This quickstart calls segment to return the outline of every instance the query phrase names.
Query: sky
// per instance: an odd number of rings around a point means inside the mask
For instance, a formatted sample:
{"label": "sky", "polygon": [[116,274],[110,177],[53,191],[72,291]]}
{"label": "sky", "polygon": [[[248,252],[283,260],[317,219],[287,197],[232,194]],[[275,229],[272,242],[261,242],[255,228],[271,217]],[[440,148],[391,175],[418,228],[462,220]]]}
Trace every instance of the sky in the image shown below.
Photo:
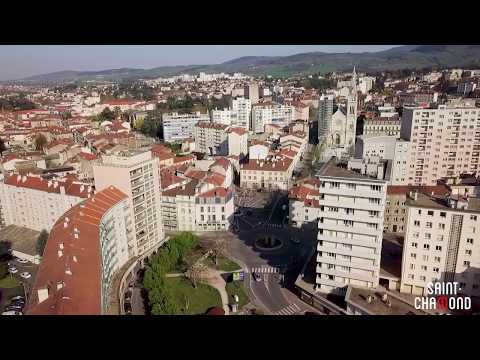
{"label": "sky", "polygon": [[244,56],[283,56],[306,52],[320,51],[325,52],[371,52],[389,49],[399,45],[114,45],[110,46],[100,45],[0,45],[0,80],[13,80],[35,75],[67,70],[94,71],[127,67],[134,68],[151,68],[161,66],[216,64]]}

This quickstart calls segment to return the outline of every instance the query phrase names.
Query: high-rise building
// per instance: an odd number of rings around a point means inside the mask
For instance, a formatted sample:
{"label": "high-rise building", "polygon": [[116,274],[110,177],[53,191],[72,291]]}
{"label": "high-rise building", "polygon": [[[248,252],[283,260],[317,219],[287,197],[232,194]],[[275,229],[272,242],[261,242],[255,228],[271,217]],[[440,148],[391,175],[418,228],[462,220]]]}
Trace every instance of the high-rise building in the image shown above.
{"label": "high-rise building", "polygon": [[337,164],[336,159],[332,158],[322,166],[317,175],[320,182],[319,193],[319,207],[318,234],[316,278],[316,292],[344,294],[348,285],[370,288],[376,288],[379,283],[380,262],[383,234],[383,224],[386,194],[386,181],[368,177],[346,169]]}
{"label": "high-rise building", "polygon": [[111,289],[115,273],[129,260],[128,244],[129,238],[132,234],[129,230],[131,222],[127,196],[115,187],[109,186],[88,199],[76,205],[63,214],[55,223],[49,235],[40,267],[37,274],[27,307],[27,315],[101,315],[108,313],[110,293],[117,289]]}
{"label": "high-rise building", "polygon": [[190,114],[183,114],[173,113],[163,114],[162,119],[163,132],[164,142],[172,142],[181,141],[193,137],[195,125],[200,121],[210,121],[210,117],[209,114],[202,114],[198,112]]}
{"label": "high-rise building", "polygon": [[232,111],[236,116],[236,120],[230,124],[237,126],[242,127],[247,130],[250,130],[250,123],[252,103],[251,100],[241,97],[240,98],[232,99],[231,106]]}
{"label": "high-rise building", "polygon": [[196,151],[210,155],[228,155],[228,143],[226,130],[228,126],[223,124],[211,122],[200,122],[195,125],[194,135],[195,143],[195,147]]}
{"label": "high-rise building", "polygon": [[461,196],[441,196],[412,192],[407,200],[407,222],[403,253],[401,284],[400,291],[417,295],[426,295],[428,283],[445,282],[458,282],[461,294],[472,296],[480,296],[480,236],[480,198],[465,198]]}
{"label": "high-rise building", "polygon": [[258,103],[259,99],[259,87],[258,83],[254,82],[250,82],[245,88],[245,95],[250,101],[252,105]]}
{"label": "high-rise building", "polygon": [[318,111],[318,134],[319,142],[323,143],[331,132],[332,123],[331,125],[332,120],[333,110],[335,98],[334,95],[324,95],[320,97]]}
{"label": "high-rise building", "polygon": [[133,221],[135,237],[129,244],[129,252],[131,256],[142,254],[159,247],[164,241],[164,232],[160,208],[159,175],[159,158],[152,156],[151,151],[137,152],[122,151],[112,155],[105,155],[93,165],[95,187],[97,191],[107,188],[112,185],[118,188],[128,196],[130,210]]}
{"label": "high-rise building", "polygon": [[480,146],[480,110],[472,105],[464,104],[456,106],[439,105],[435,108],[405,107],[402,115],[401,138],[411,142],[409,163],[408,184],[415,185],[435,185],[439,178],[456,176],[466,173],[476,173],[479,168]]}

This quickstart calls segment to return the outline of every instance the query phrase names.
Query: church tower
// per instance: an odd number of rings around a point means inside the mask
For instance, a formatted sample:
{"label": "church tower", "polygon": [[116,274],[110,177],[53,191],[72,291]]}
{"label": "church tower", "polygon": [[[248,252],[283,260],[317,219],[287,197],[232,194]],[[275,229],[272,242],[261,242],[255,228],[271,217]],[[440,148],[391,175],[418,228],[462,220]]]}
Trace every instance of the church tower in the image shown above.
{"label": "church tower", "polygon": [[356,130],[357,113],[358,99],[357,78],[356,69],[354,65],[352,76],[352,87],[351,85],[350,93],[347,97],[347,122],[345,138],[345,142],[346,148],[350,151],[354,151]]}

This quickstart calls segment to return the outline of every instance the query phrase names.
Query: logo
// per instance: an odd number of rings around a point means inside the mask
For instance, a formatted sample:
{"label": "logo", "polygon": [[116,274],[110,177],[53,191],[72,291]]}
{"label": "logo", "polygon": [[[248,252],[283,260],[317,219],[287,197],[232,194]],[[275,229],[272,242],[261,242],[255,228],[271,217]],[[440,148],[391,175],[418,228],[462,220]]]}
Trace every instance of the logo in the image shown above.
{"label": "logo", "polygon": [[415,297],[414,302],[415,308],[421,310],[434,310],[444,312],[455,310],[471,310],[471,298],[468,296],[460,296],[459,293],[461,289],[458,282],[437,282],[435,283],[428,283],[427,288],[427,296],[419,297]]}

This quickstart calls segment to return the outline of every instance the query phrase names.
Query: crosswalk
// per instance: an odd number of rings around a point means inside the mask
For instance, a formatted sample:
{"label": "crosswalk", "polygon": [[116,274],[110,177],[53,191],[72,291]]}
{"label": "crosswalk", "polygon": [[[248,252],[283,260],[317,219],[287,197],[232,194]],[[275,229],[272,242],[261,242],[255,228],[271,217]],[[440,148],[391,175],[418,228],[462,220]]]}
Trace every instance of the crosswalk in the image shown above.
{"label": "crosswalk", "polygon": [[301,312],[302,310],[294,303],[293,303],[274,313],[274,315],[295,315]]}
{"label": "crosswalk", "polygon": [[248,273],[280,273],[280,268],[276,267],[268,266],[262,266],[258,267],[253,267],[247,270]]}

